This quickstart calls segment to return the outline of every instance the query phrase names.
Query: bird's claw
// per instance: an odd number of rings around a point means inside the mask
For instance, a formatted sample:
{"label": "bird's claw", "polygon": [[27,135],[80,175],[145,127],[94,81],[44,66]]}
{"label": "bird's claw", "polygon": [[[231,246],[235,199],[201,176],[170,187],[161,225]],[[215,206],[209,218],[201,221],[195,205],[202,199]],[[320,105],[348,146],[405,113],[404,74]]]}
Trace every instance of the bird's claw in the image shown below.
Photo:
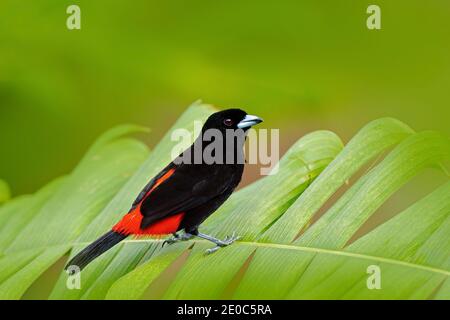
{"label": "bird's claw", "polygon": [[183,235],[176,234],[172,237],[168,239],[163,242],[162,247],[164,247],[167,243],[167,245],[171,245],[178,242],[182,241],[186,241],[192,238],[194,236],[192,235],[187,233],[181,234]]}
{"label": "bird's claw", "polygon": [[234,231],[233,234],[230,236],[226,236],[224,240],[218,243],[218,246],[225,247],[223,246],[227,246],[233,243],[241,238],[240,236],[236,236],[236,234]]}
{"label": "bird's claw", "polygon": [[220,240],[216,242],[216,246],[212,248],[207,249],[205,252],[207,254],[211,254],[219,250],[220,248],[228,246],[232,244],[241,238],[240,236],[236,236],[236,235],[235,231],[231,236],[226,236],[224,240]]}
{"label": "bird's claw", "polygon": [[208,254],[208,255],[213,253],[219,250],[221,247],[217,245],[218,246],[212,247],[214,248],[210,248],[204,251],[206,252],[204,253]]}
{"label": "bird's claw", "polygon": [[174,236],[170,238],[165,240],[162,245],[163,248],[167,243],[167,245],[171,245],[179,241],[180,241],[178,236]]}

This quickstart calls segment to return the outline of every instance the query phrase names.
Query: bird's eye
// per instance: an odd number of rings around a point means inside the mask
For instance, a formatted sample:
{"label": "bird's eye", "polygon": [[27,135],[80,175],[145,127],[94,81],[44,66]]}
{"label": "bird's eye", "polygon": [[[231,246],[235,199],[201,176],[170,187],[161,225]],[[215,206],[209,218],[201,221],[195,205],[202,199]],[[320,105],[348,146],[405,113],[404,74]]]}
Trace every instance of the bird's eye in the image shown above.
{"label": "bird's eye", "polygon": [[229,127],[233,125],[233,120],[229,119],[225,119],[223,123],[227,126]]}

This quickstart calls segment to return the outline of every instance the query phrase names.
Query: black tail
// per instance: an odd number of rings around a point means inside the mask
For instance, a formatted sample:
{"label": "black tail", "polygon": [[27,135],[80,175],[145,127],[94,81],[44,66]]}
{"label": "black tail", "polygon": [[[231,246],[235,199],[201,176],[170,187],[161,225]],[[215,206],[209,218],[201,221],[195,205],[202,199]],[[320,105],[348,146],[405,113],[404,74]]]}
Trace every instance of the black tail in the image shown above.
{"label": "black tail", "polygon": [[105,234],[92,243],[80,252],[73,258],[69,261],[65,268],[67,270],[71,266],[76,266],[81,270],[85,267],[92,261],[99,256],[123,240],[128,236],[112,231],[110,231]]}

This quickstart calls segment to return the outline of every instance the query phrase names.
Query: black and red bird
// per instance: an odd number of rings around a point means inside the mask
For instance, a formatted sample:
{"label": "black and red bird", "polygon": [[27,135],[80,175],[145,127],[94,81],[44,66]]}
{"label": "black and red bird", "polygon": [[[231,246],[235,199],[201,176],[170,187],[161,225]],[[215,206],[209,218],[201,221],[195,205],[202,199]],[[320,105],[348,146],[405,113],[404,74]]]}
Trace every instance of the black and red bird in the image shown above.
{"label": "black and red bird", "polygon": [[[148,183],[137,197],[128,213],[108,232],[81,251],[68,263],[66,267],[75,266],[81,270],[93,260],[129,236],[134,235],[163,235],[174,234],[166,242],[170,244],[180,241],[184,241],[196,236],[213,242],[216,246],[207,252],[214,252],[220,248],[231,244],[239,238],[234,235],[221,240],[212,236],[201,233],[198,229],[201,223],[220,207],[230,196],[241,181],[245,161],[243,151],[247,129],[263,121],[258,117],[249,115],[240,109],[229,109],[212,114],[205,123],[199,136],[195,142]],[[216,143],[216,148],[212,148],[212,143]],[[223,139],[221,145],[217,139]],[[213,159],[204,159],[213,155]]]}

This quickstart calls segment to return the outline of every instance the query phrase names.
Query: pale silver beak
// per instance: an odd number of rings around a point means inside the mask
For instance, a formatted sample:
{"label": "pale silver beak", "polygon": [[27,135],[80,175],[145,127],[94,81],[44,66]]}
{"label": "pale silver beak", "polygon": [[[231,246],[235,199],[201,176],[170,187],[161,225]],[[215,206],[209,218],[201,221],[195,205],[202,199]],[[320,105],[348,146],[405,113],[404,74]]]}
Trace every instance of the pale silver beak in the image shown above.
{"label": "pale silver beak", "polygon": [[237,128],[241,129],[245,129],[253,126],[262,122],[264,121],[260,118],[256,116],[252,115],[246,115],[244,119],[240,121],[237,125]]}

